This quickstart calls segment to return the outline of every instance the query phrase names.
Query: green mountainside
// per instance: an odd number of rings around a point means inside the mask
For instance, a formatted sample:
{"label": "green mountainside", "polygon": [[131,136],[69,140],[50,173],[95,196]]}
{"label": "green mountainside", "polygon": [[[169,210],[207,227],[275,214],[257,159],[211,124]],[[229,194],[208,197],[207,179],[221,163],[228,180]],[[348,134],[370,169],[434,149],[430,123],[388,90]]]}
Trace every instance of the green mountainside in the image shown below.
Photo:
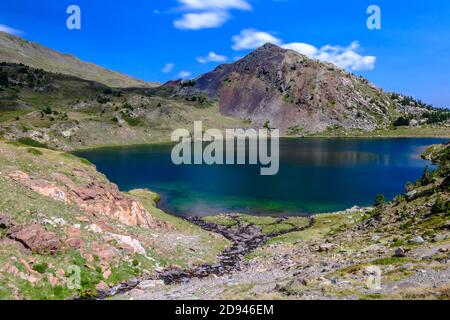
{"label": "green mountainside", "polygon": [[0,32],[0,61],[15,63],[22,63],[31,67],[43,69],[49,72],[66,74],[78,77],[83,79],[96,81],[112,87],[151,87],[157,85],[157,83],[148,83],[114,71],[106,69],[89,62],[85,62],[69,54],[63,54],[43,46],[37,43],[28,41],[22,38],[2,32]]}

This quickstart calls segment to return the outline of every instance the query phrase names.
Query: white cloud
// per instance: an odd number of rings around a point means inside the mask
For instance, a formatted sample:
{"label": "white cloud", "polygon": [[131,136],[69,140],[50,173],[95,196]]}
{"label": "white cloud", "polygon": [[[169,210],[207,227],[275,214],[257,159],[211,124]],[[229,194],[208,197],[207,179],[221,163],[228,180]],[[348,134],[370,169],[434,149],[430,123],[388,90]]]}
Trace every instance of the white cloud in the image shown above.
{"label": "white cloud", "polygon": [[244,50],[255,49],[263,45],[268,42],[273,44],[280,45],[282,44],[282,41],[269,33],[260,31],[255,29],[246,29],[241,31],[241,33],[232,37],[233,44],[232,48],[237,51]]}
{"label": "white cloud", "polygon": [[291,43],[283,45],[283,48],[294,50],[310,58],[332,63],[344,69],[348,69],[354,71],[373,70],[375,66],[376,60],[376,56],[364,56],[358,53],[360,47],[359,43],[355,41],[346,47],[328,45],[324,46],[319,49],[309,44],[303,43]]}
{"label": "white cloud", "polygon": [[313,56],[317,55],[318,49],[315,47],[309,44],[303,43],[289,43],[291,44],[287,44],[283,45],[283,48],[293,50],[305,55],[309,57],[313,57]]}
{"label": "white cloud", "polygon": [[185,9],[192,10],[227,10],[231,9],[246,10],[251,10],[251,5],[247,1],[241,0],[178,0],[184,7]]}
{"label": "white cloud", "polygon": [[228,57],[221,55],[217,54],[214,52],[209,52],[209,54],[205,57],[199,57],[198,56],[197,61],[203,64],[205,64],[209,62],[224,62],[228,60]]}
{"label": "white cloud", "polygon": [[286,49],[290,49],[305,55],[310,58],[332,63],[341,68],[354,71],[371,70],[375,69],[376,57],[374,56],[365,56],[359,53],[361,51],[359,42],[355,41],[348,46],[344,47],[342,46],[326,45],[320,48],[318,48],[310,44],[297,42],[284,44],[282,40],[269,33],[250,28],[242,30],[239,35],[232,36],[232,48],[236,51],[257,49],[266,43],[270,43],[281,46]]}
{"label": "white cloud", "polygon": [[23,31],[15,29],[6,25],[0,24],[0,32],[3,32],[14,35],[20,35],[24,33]]}
{"label": "white cloud", "polygon": [[229,16],[227,12],[203,12],[201,13],[192,13],[184,14],[182,18],[174,21],[174,26],[179,29],[186,30],[196,30],[208,28],[215,28],[221,26],[228,20]]}
{"label": "white cloud", "polygon": [[209,28],[216,28],[222,26],[231,16],[229,11],[234,10],[251,10],[252,8],[250,4],[245,0],[176,0],[182,5],[180,9],[186,12],[181,18],[174,21],[174,27],[184,30],[197,30]]}
{"label": "white cloud", "polygon": [[190,77],[191,77],[192,73],[191,75],[191,72],[185,71],[180,71],[177,76],[178,78],[182,79],[186,79]]}
{"label": "white cloud", "polygon": [[167,63],[162,69],[161,72],[164,73],[168,73],[172,72],[173,68],[174,70],[175,64],[171,63]]}

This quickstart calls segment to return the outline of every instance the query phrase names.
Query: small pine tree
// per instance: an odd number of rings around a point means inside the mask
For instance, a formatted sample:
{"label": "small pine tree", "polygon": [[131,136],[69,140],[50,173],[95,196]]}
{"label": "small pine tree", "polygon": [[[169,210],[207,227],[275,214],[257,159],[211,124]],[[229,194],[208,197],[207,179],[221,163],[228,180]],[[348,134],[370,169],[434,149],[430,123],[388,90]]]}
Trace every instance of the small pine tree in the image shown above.
{"label": "small pine tree", "polygon": [[377,207],[381,206],[385,204],[385,199],[384,195],[380,194],[381,195],[377,195],[375,201],[375,206]]}

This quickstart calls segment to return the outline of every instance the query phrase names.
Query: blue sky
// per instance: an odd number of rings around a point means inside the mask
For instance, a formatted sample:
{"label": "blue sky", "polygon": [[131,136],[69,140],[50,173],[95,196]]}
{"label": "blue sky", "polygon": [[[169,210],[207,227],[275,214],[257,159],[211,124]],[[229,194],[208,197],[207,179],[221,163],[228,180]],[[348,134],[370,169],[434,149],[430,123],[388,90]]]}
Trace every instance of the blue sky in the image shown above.
{"label": "blue sky", "polygon": [[[446,0],[425,1],[421,0],[343,0],[339,1],[319,0],[133,0],[126,1],[86,0],[55,0],[51,1],[15,0],[1,3],[0,28],[60,51],[73,54],[83,59],[145,80],[162,82],[179,77],[193,77],[210,70],[222,62],[230,62],[245,55],[254,47],[267,40],[308,54],[312,57],[332,61],[353,72],[364,76],[383,89],[411,95],[438,106],[450,106],[450,2]],[[66,8],[74,3],[81,8],[81,30],[68,30],[66,26]],[[369,30],[366,25],[368,5],[377,4],[381,9],[381,30]]]}

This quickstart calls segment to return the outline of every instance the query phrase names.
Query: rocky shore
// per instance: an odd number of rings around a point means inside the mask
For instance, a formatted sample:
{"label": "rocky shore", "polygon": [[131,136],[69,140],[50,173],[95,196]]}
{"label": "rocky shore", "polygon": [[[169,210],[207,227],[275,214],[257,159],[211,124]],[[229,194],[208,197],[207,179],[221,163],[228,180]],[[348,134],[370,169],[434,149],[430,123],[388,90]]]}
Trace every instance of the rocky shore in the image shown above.
{"label": "rocky shore", "polygon": [[[310,227],[314,224],[314,218],[303,218],[309,222],[303,226],[297,226],[293,224],[287,229],[267,234],[262,232],[261,228],[254,224],[249,224],[242,220],[243,215],[237,214],[227,214],[220,217],[236,222],[232,225],[228,226],[206,221],[200,217],[192,217],[186,218],[187,221],[198,226],[204,230],[221,235],[230,241],[231,245],[227,247],[224,251],[217,256],[216,264],[204,264],[185,269],[174,267],[170,267],[162,270],[158,270],[157,275],[149,278],[137,278],[115,286],[109,289],[98,292],[97,295],[86,298],[105,299],[119,294],[123,294],[136,288],[151,288],[175,284],[186,283],[193,279],[200,279],[212,276],[222,276],[237,271],[242,270],[244,258],[254,250],[262,246],[272,239],[279,236],[292,232],[298,232]],[[269,225],[276,227],[285,223],[290,218],[286,217],[278,217]]]}
{"label": "rocky shore", "polygon": [[[61,152],[10,142],[0,142],[0,299],[69,299],[75,297],[122,299],[450,299],[450,196],[449,192],[450,148],[449,144],[430,147],[423,156],[437,165],[434,171],[427,169],[419,180],[408,185],[405,192],[388,203],[378,200],[375,208],[353,208],[343,212],[316,215],[312,218],[300,217],[258,217],[236,214],[192,218],[187,221],[167,214],[156,207],[157,196],[146,189],[122,193],[87,161]],[[69,270],[80,270],[80,281],[76,287],[69,287],[74,275]]]}
{"label": "rocky shore", "polygon": [[[314,223],[297,231],[292,231],[264,240],[252,251],[247,251],[237,267],[221,274],[188,274],[178,278],[178,272],[164,284],[161,282],[139,287],[118,296],[114,299],[313,299],[435,299],[450,300],[450,196],[449,191],[450,149],[448,145],[430,147],[423,156],[438,166],[433,172],[426,170],[422,178],[407,186],[405,194],[397,196],[392,202],[386,203],[378,200],[376,208],[353,208],[347,211],[314,216]],[[233,217],[202,218],[201,225],[216,232],[226,231],[225,236],[245,242],[246,237]],[[250,230],[257,228],[263,233],[270,233],[272,221],[267,222],[264,217],[256,218],[240,216],[238,220],[252,221]],[[261,233],[251,231],[251,235],[260,240]],[[208,224],[212,220],[221,226]],[[230,228],[238,232],[229,232]]]}
{"label": "rocky shore", "polygon": [[[306,227],[297,227],[293,226],[289,229],[269,234],[264,234],[258,226],[251,224],[243,224],[240,219],[240,215],[237,214],[225,215],[236,222],[236,226],[226,226],[210,222],[207,222],[199,217],[191,217],[186,219],[205,230],[219,234],[230,240],[232,244],[223,251],[217,258],[217,263],[212,265],[203,265],[186,270],[175,268],[167,269],[160,273],[160,278],[167,284],[176,283],[186,281],[192,278],[204,278],[212,275],[221,276],[235,270],[241,270],[241,264],[245,256],[275,237],[292,232],[301,231],[315,223],[313,218],[309,219],[309,225]],[[283,223],[287,218],[277,218],[275,225]]]}

